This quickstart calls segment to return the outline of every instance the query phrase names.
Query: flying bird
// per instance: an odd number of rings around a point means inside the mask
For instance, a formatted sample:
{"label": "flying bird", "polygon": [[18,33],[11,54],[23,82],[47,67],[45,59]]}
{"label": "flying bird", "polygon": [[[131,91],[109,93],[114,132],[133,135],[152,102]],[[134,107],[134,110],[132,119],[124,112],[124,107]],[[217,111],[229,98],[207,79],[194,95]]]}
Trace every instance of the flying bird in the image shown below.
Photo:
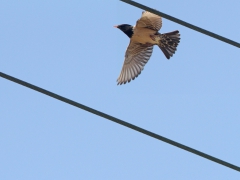
{"label": "flying bird", "polygon": [[122,31],[130,38],[130,42],[128,46],[125,54],[125,58],[121,72],[117,80],[118,85],[125,84],[133,80],[139,75],[150,58],[153,50],[153,46],[156,45],[160,48],[168,60],[173,56],[180,41],[180,35],[178,30],[168,33],[162,34],[158,32],[162,26],[162,18],[159,16],[154,14],[147,11],[143,11],[141,18],[137,21],[135,27],[128,24],[123,24],[114,26]]}

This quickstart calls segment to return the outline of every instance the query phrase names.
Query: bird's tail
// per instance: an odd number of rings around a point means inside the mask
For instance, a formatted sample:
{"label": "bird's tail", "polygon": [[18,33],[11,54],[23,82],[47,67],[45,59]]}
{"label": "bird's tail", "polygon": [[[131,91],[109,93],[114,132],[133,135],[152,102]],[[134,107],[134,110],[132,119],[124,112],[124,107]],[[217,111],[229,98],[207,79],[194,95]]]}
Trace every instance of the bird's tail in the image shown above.
{"label": "bird's tail", "polygon": [[158,45],[159,47],[162,51],[166,57],[167,59],[171,59],[169,58],[172,57],[175,52],[179,42],[180,42],[180,35],[178,30],[175,31],[163,34],[160,34],[159,44]]}

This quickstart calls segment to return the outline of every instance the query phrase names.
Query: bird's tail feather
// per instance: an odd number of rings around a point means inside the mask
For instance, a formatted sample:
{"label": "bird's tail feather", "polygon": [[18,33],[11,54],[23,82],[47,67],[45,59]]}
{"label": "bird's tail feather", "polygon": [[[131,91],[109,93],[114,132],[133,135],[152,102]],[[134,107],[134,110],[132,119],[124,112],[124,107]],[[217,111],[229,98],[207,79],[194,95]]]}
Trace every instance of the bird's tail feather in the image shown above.
{"label": "bird's tail feather", "polygon": [[179,42],[180,42],[180,36],[179,31],[176,30],[176,31],[171,32],[163,34],[160,34],[160,38],[158,46],[159,46],[159,47],[162,51],[166,57],[167,59],[171,59],[169,58],[172,57],[175,52]]}

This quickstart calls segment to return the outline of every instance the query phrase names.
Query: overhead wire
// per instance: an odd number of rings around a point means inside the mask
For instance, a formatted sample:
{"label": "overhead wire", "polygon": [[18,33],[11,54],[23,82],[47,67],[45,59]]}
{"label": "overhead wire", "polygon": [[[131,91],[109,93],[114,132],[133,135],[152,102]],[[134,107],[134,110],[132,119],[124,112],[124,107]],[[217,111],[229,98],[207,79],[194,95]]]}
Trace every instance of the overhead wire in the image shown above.
{"label": "overhead wire", "polygon": [[169,15],[152,8],[146,6],[137,2],[130,0],[119,0],[121,1],[139,8],[150,12],[160,16],[164,18],[179,24],[194,30],[209,36],[224,42],[237,47],[240,48],[240,43],[234,41],[219,35],[196,26],[181,20]]}
{"label": "overhead wire", "polygon": [[0,77],[4,78],[11,81],[26,87],[39,92],[46,95],[59,100],[66,103],[74,106],[89,112],[96,115],[117,123],[134,130],[142,133],[146,135],[154,138],[182,149],[202,157],[224,166],[235,170],[240,172],[240,167],[237,166],[217,158],[192,148],[179,143],[162,136],[144,129],[140,127],[134,125],[127,122],[114,117],[107,114],[94,109],[84,105],[77,102],[64,97],[34,85],[16,78],[1,72],[0,73]]}

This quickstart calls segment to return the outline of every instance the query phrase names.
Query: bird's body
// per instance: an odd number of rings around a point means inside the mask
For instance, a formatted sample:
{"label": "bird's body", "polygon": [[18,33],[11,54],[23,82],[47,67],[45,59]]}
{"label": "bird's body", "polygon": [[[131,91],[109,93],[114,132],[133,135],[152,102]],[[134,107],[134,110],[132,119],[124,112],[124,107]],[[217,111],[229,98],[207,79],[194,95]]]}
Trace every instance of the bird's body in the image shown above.
{"label": "bird's body", "polygon": [[132,29],[134,30],[134,32],[132,36],[131,41],[134,41],[142,44],[146,44],[149,43],[155,45],[158,43],[150,38],[151,34],[153,36],[156,32],[156,31],[151,29],[139,27],[140,28],[136,28]]}
{"label": "bird's body", "polygon": [[139,75],[150,58],[153,50],[153,45],[158,45],[168,60],[175,52],[179,42],[180,42],[180,35],[178,31],[174,31],[169,33],[161,34],[158,32],[162,25],[162,21],[161,17],[146,11],[142,13],[142,17],[137,21],[136,26],[132,26],[127,24],[123,24],[116,27],[123,31],[130,39],[130,43],[126,51],[124,63],[120,74],[117,80],[118,84],[122,84],[128,82],[135,79]]}

